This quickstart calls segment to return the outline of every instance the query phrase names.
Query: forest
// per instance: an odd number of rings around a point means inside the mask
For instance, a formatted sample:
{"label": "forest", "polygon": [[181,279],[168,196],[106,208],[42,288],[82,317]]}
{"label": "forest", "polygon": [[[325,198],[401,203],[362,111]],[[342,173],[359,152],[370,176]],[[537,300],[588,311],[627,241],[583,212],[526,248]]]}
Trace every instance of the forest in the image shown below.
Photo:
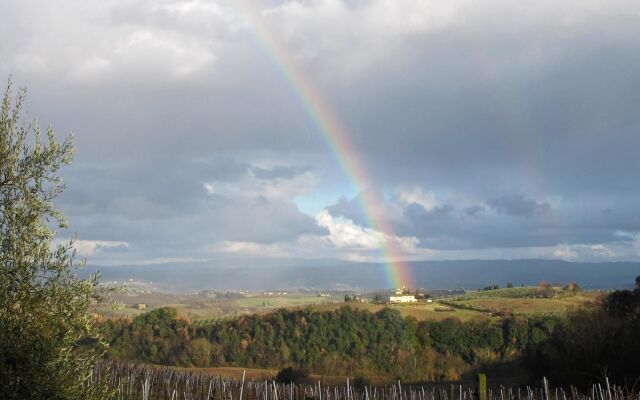
{"label": "forest", "polygon": [[634,290],[615,291],[603,297],[595,304],[574,310],[564,316],[521,317],[511,316],[502,319],[464,322],[452,319],[440,321],[417,321],[410,317],[402,317],[397,310],[387,309],[374,313],[343,307],[334,311],[294,310],[279,310],[271,314],[246,316],[235,319],[191,322],[178,316],[174,308],[160,308],[132,319],[106,320],[101,327],[109,344],[109,356],[117,359],[136,360],[157,364],[189,367],[229,366],[282,368],[289,367],[319,374],[357,376],[382,375],[409,381],[434,381],[457,380],[481,370],[532,376],[544,374],[560,381],[589,382],[605,375],[624,380],[638,375],[640,349],[637,339],[640,335],[640,286]]}

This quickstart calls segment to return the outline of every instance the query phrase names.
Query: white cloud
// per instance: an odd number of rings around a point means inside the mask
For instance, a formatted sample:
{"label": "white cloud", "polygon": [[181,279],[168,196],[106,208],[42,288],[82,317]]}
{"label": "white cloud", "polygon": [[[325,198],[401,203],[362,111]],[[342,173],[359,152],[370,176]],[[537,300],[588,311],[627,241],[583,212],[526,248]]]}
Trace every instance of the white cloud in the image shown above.
{"label": "white cloud", "polygon": [[614,233],[620,237],[630,240],[630,245],[635,251],[635,255],[640,258],[640,232],[634,232],[618,231]]}
{"label": "white cloud", "polygon": [[394,193],[396,200],[402,207],[406,207],[412,204],[416,204],[421,205],[428,213],[439,205],[434,192],[426,192],[420,187],[415,186],[413,187],[400,187],[395,190]]}
{"label": "white cloud", "polygon": [[[306,63],[309,68],[322,69],[330,79],[343,78],[349,80],[390,66],[384,61],[392,59],[399,66],[416,54],[416,49],[424,49],[448,35],[472,46],[486,38],[496,40],[490,36],[508,36],[516,43],[523,34],[565,40],[581,34],[595,23],[599,23],[613,17],[630,13],[628,1],[609,2],[605,10],[600,0],[566,1],[561,4],[550,0],[541,0],[523,7],[519,4],[505,0],[478,1],[464,0],[441,1],[437,0],[375,0],[348,2],[337,0],[323,0],[306,2],[285,0],[263,10],[265,22],[276,35],[302,63]],[[523,45],[510,48],[510,43],[503,44],[502,48],[512,50],[507,57],[496,57],[494,61],[497,67],[493,72],[489,66],[478,74],[499,74],[503,66],[520,62],[524,67],[544,64],[545,60],[540,51],[539,42],[534,42],[531,46]]]}
{"label": "white cloud", "polygon": [[265,179],[256,177],[250,169],[240,180],[230,182],[228,181],[210,181],[202,184],[207,194],[211,195],[215,194],[227,196],[249,198],[264,197],[270,199],[291,199],[297,196],[309,194],[318,185],[319,181],[316,175],[310,171],[303,172],[284,177],[277,177]]}
{"label": "white cloud", "polygon": [[609,258],[612,258],[616,256],[616,253],[609,247],[602,244],[598,244],[594,245],[591,245],[590,248],[595,254]]}
{"label": "white cloud", "polygon": [[107,83],[130,82],[134,81],[143,86],[150,84],[158,85],[168,82],[179,82],[212,68],[216,60],[214,49],[205,41],[194,38],[188,35],[145,27],[141,27],[124,32],[116,32],[113,40],[99,48],[88,48],[76,55],[76,62],[70,65],[67,74],[71,82],[94,85]]}
{"label": "white cloud", "polygon": [[345,218],[333,217],[328,211],[324,210],[316,216],[316,220],[319,226],[326,227],[329,231],[328,239],[331,243],[340,248],[348,248],[368,250],[378,249],[382,245],[384,238],[383,234],[377,231],[360,226]]}
{"label": "white cloud", "polygon": [[11,55],[4,55],[10,70],[30,73],[43,78],[53,76],[65,78],[72,83],[86,85],[118,84],[135,82],[138,86],[163,85],[210,73],[218,58],[218,53],[243,25],[240,19],[217,2],[176,0],[124,2],[116,1],[94,1],[88,0],[79,8],[75,2],[57,1],[55,7],[47,7],[38,2],[25,1],[15,12],[14,20],[6,22],[11,26],[23,32],[28,25],[29,35],[24,35],[20,46]]}
{"label": "white cloud", "polygon": [[356,262],[375,262],[376,260],[373,256],[365,255],[358,253],[347,253],[344,257],[345,260]]}
{"label": "white cloud", "polygon": [[118,259],[110,258],[101,260],[98,262],[91,262],[94,264],[98,264],[102,266],[134,266],[157,265],[172,263],[193,263],[210,261],[210,258],[186,257],[157,257],[155,258],[133,259]]}
{"label": "white cloud", "polygon": [[319,61],[333,76],[337,73],[343,77],[353,76],[357,73],[379,67],[380,61],[394,57],[406,50],[404,43],[406,39],[430,32],[434,33],[446,29],[456,22],[456,13],[466,5],[467,1],[448,2],[434,1],[388,0],[375,0],[350,3],[338,0],[324,0],[311,2],[286,1],[263,10],[264,17],[271,30],[297,57],[299,61],[312,63],[317,66]]}
{"label": "white cloud", "polygon": [[215,193],[216,191],[216,190],[213,184],[209,183],[204,183],[203,186],[206,192],[206,193],[210,195]]}
{"label": "white cloud", "polygon": [[252,242],[230,241],[224,241],[212,247],[212,250],[221,252],[262,257],[285,257],[290,256],[288,252],[280,246],[276,244],[264,244]]}
{"label": "white cloud", "polygon": [[[0,32],[6,39],[0,46],[0,76],[13,72],[17,84],[29,86],[28,109],[63,131],[77,131],[78,163],[66,169],[102,163],[112,166],[134,160],[105,180],[98,169],[86,168],[70,186],[73,195],[62,201],[81,238],[116,238],[123,241],[79,241],[81,253],[125,263],[191,259],[208,243],[226,242],[229,251],[376,261],[383,240],[393,240],[408,258],[548,257],[579,261],[640,259],[640,235],[611,239],[614,228],[637,230],[637,191],[630,194],[638,157],[634,157],[637,51],[638,4],[629,1],[569,0],[561,3],[545,0],[523,5],[507,0],[361,0],[281,0],[253,3],[262,8],[263,21],[338,113],[379,189],[400,186],[388,203],[374,205],[404,237],[388,238],[359,220],[312,218],[312,214],[351,189],[341,188],[341,175],[285,79],[256,43],[249,25],[227,2],[211,0],[101,0],[44,2],[40,1],[0,2]],[[553,213],[528,224],[503,218],[490,208],[477,208],[488,199],[509,193],[540,194],[539,202],[557,196],[566,202]],[[218,174],[215,167],[166,161],[221,157],[220,163],[246,162],[266,170],[291,166],[290,159],[313,169],[293,176],[264,178],[248,170],[244,176]],[[415,202],[429,211],[451,205],[422,219],[403,220],[404,207]],[[309,215],[301,213],[291,199],[310,194],[322,199]],[[425,183],[443,191],[431,192],[413,185]],[[574,148],[576,156],[567,159],[564,148]],[[453,200],[449,194],[462,190],[469,192]],[[518,247],[532,244],[557,244],[549,247]],[[429,250],[417,246],[462,250]]]}
{"label": "white cloud", "polygon": [[407,257],[414,254],[419,243],[418,239],[414,237],[405,237],[391,236],[373,229],[363,227],[346,218],[332,216],[327,210],[324,210],[315,217],[318,225],[328,229],[329,233],[327,240],[338,248],[352,249],[369,251],[374,250],[380,250],[387,241],[391,241],[395,247],[404,252]]}
{"label": "white cloud", "polygon": [[568,261],[605,261],[616,260],[620,258],[621,255],[623,259],[630,257],[634,257],[630,254],[631,247],[621,244],[561,244],[554,247],[553,252],[553,257],[562,259]]}
{"label": "white cloud", "polygon": [[570,248],[571,247],[565,244],[563,245],[558,245],[553,251],[553,255],[554,257],[566,260],[571,260],[575,259],[578,255],[578,253]]}
{"label": "white cloud", "polygon": [[507,248],[499,247],[472,249],[449,250],[418,248],[411,260],[465,260],[480,259],[484,260],[503,259],[515,260],[520,259],[560,259],[572,262],[624,261],[640,261],[640,256],[630,245],[596,244],[560,244],[552,246],[508,247]]}
{"label": "white cloud", "polygon": [[129,243],[122,241],[91,240],[75,240],[74,247],[78,254],[83,257],[88,257],[93,255],[99,252],[104,249],[123,248],[129,248]]}

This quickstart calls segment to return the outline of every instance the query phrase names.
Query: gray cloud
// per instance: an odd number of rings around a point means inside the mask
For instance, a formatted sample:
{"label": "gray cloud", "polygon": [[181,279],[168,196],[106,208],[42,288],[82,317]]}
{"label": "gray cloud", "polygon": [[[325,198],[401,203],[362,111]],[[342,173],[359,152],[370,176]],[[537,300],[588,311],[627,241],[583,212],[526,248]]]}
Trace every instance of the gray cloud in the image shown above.
{"label": "gray cloud", "polygon": [[[387,200],[386,209],[401,208],[401,214],[392,220],[393,229],[396,234],[419,238],[421,248],[444,250],[457,250],[505,248],[549,247],[561,244],[572,245],[581,245],[581,249],[594,245],[605,243],[627,246],[630,253],[634,255],[635,237],[622,235],[619,232],[640,232],[640,219],[631,205],[618,210],[592,215],[588,218],[583,217],[595,207],[584,204],[575,209],[572,205],[565,207],[552,208],[549,203],[530,199],[523,195],[504,195],[494,200],[470,206],[458,203],[452,199],[450,203],[443,203],[429,210],[418,204],[400,205],[393,197]],[[341,216],[365,225],[369,222],[364,217],[359,197],[350,199],[342,198],[327,209],[335,216]]]}
{"label": "gray cloud", "polygon": [[331,205],[326,208],[332,215],[337,216],[342,216],[348,218],[361,225],[366,225],[367,223],[365,214],[360,201],[358,197],[356,197],[349,199],[345,196],[341,196],[336,203]]}
{"label": "gray cloud", "polygon": [[[177,257],[204,257],[211,254],[211,248],[221,241],[243,241],[269,244],[294,240],[302,235],[324,235],[326,230],[318,226],[313,218],[299,211],[295,205],[284,196],[270,196],[257,186],[252,194],[248,189],[255,184],[246,175],[256,167],[241,163],[172,162],[156,160],[150,164],[160,166],[156,170],[146,167],[149,161],[118,168],[106,167],[72,168],[64,174],[70,190],[63,195],[60,205],[70,218],[70,231],[82,233],[81,239],[129,242],[130,247],[118,251],[132,257]],[[244,187],[244,191],[226,190],[209,193],[204,182],[223,187]],[[289,174],[289,179],[295,178],[295,174]]]}
{"label": "gray cloud", "polygon": [[494,209],[499,213],[513,216],[524,217],[541,216],[551,212],[552,208],[550,204],[546,202],[538,202],[532,199],[528,199],[523,195],[503,195],[502,197],[494,199],[488,201],[486,204]]}
{"label": "gray cloud", "polygon": [[[421,248],[466,250],[565,245],[584,247],[567,251],[590,257],[592,245],[627,246],[625,257],[640,257],[633,235],[640,231],[638,169],[640,87],[639,68],[640,7],[633,0],[540,2],[522,7],[506,0],[397,2],[295,2],[280,0],[261,3],[263,21],[309,82],[316,86],[345,126],[356,153],[341,156],[360,158],[375,190],[387,194],[406,186],[429,190],[437,201],[433,207],[402,203],[389,194],[383,207],[398,235],[417,237]],[[103,247],[122,258],[207,257],[207,246],[226,241],[295,245],[301,237],[326,235],[313,218],[297,208],[298,198],[325,199],[330,213],[367,225],[362,208],[302,101],[256,39],[245,19],[224,2],[167,0],[159,1],[87,1],[82,8],[73,2],[59,0],[54,7],[35,0],[0,3],[0,76],[13,73],[16,83],[29,87],[28,116],[52,123],[59,133],[74,131],[78,150],[76,164],[62,172],[70,188],[60,202],[79,238],[130,242],[130,247]]]}
{"label": "gray cloud", "polygon": [[268,168],[254,167],[252,171],[255,177],[261,179],[289,179],[306,172],[310,171],[310,168],[306,167],[279,166],[278,166],[274,166],[276,167]]}

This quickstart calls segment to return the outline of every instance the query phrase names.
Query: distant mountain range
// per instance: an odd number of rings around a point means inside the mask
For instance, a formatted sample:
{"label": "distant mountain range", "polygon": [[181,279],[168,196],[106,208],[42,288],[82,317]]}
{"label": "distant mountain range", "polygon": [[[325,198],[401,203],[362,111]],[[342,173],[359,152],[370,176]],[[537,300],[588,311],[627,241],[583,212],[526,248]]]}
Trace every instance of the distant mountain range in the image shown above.
{"label": "distant mountain range", "polygon": [[[103,281],[125,282],[131,280],[138,282],[152,282],[152,286],[158,290],[177,292],[208,289],[215,290],[242,290],[259,291],[271,289],[370,290],[388,288],[391,284],[387,279],[386,266],[380,263],[361,263],[336,260],[298,260],[269,258],[259,262],[252,260],[227,260],[192,263],[180,263],[140,266],[97,267],[88,265],[82,272],[83,276],[99,268]],[[540,259],[525,259],[521,260],[474,260],[409,262],[409,267],[414,280],[413,287],[431,289],[455,288],[474,289],[496,284],[504,287],[509,281],[516,285],[533,285],[542,281],[561,284],[575,282],[585,288],[598,289],[632,287],[636,276],[640,275],[640,262],[612,262],[582,263]]]}

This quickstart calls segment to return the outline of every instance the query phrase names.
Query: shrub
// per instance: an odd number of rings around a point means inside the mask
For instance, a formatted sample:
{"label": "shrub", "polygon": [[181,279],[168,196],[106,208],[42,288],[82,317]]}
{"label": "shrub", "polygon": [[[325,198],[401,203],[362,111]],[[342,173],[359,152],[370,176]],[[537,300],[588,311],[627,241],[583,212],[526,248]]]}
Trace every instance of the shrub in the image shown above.
{"label": "shrub", "polygon": [[293,383],[300,383],[305,381],[308,375],[305,371],[299,369],[295,369],[292,367],[287,367],[280,370],[276,376],[275,380],[279,383],[284,383],[288,384]]}

